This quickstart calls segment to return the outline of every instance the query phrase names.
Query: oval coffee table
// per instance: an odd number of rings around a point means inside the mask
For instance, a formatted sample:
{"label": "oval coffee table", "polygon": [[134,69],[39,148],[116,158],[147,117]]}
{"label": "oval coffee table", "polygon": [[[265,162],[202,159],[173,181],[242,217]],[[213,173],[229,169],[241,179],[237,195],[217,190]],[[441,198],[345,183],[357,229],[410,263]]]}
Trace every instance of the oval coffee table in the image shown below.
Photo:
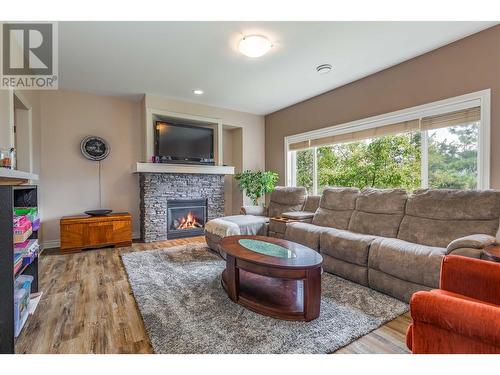
{"label": "oval coffee table", "polygon": [[220,244],[223,251],[227,253],[226,268],[222,274],[222,285],[231,300],[255,312],[279,319],[309,321],[318,318],[320,311],[321,289],[321,272],[322,256],[314,250],[299,244],[276,238],[260,236],[230,236],[223,239]]}

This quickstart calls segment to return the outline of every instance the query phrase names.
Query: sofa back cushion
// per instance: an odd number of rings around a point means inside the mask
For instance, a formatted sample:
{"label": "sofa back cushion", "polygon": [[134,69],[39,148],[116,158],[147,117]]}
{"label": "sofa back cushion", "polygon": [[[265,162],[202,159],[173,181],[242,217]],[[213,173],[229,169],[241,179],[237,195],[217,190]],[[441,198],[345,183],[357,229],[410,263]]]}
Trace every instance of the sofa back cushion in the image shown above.
{"label": "sofa back cushion", "polygon": [[356,200],[359,194],[359,189],[355,188],[326,188],[323,192],[319,203],[319,207],[316,211],[312,221],[312,223],[316,225],[347,230],[352,213],[355,208]]}
{"label": "sofa back cushion", "polygon": [[397,238],[411,242],[432,246],[446,247],[452,240],[473,234],[484,234],[495,236],[499,227],[500,207],[500,191],[492,190],[462,190],[440,189],[421,189],[416,191],[408,197],[404,217],[399,229]]}
{"label": "sofa back cushion", "polygon": [[303,209],[303,211],[308,212],[315,212],[319,206],[319,204],[321,197],[320,195],[308,195],[305,202]]}
{"label": "sofa back cushion", "polygon": [[356,207],[349,223],[348,229],[354,232],[379,236],[395,238],[404,215],[407,198],[407,194],[405,190],[401,189],[382,189],[364,188],[358,196],[356,203]]}
{"label": "sofa back cushion", "polygon": [[306,188],[302,187],[284,187],[278,186],[271,194],[268,213],[269,217],[279,217],[284,212],[301,211],[304,205],[306,199],[307,193]]}

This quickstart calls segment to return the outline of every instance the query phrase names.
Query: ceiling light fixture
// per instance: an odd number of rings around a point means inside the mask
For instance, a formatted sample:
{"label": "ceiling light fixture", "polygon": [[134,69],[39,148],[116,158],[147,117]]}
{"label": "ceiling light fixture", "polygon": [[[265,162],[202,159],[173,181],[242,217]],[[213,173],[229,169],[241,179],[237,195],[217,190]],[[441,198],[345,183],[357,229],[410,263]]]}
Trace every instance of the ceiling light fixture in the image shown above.
{"label": "ceiling light fixture", "polygon": [[322,64],[316,67],[316,71],[320,74],[325,74],[329,73],[332,69],[332,65],[330,64]]}
{"label": "ceiling light fixture", "polygon": [[246,56],[253,58],[261,57],[269,51],[273,46],[271,42],[265,37],[260,35],[247,35],[242,38],[239,43],[238,48],[240,52]]}
{"label": "ceiling light fixture", "polygon": [[194,89],[193,92],[193,94],[198,95],[203,95],[204,93],[204,91],[200,89]]}

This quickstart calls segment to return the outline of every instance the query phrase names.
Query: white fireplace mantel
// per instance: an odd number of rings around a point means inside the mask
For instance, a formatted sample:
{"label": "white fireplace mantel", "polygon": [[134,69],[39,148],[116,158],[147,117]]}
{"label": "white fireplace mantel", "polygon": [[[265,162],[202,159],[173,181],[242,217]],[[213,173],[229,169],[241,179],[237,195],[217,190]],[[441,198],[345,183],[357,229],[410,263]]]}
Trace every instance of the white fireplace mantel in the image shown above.
{"label": "white fireplace mantel", "polygon": [[235,175],[234,166],[225,166],[203,165],[179,164],[150,163],[135,163],[132,168],[132,173],[170,173],[205,174],[231,175]]}

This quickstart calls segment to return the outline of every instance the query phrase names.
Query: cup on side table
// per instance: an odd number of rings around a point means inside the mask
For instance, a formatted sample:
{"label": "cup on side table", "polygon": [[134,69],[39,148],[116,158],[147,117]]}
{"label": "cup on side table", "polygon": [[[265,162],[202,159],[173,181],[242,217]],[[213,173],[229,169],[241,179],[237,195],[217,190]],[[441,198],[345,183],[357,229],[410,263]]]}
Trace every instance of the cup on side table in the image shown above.
{"label": "cup on side table", "polygon": [[297,222],[301,222],[310,223],[314,214],[309,212],[298,211],[296,212],[292,212],[284,213],[279,217],[271,217],[269,223],[269,236],[277,238],[284,238],[287,223]]}

